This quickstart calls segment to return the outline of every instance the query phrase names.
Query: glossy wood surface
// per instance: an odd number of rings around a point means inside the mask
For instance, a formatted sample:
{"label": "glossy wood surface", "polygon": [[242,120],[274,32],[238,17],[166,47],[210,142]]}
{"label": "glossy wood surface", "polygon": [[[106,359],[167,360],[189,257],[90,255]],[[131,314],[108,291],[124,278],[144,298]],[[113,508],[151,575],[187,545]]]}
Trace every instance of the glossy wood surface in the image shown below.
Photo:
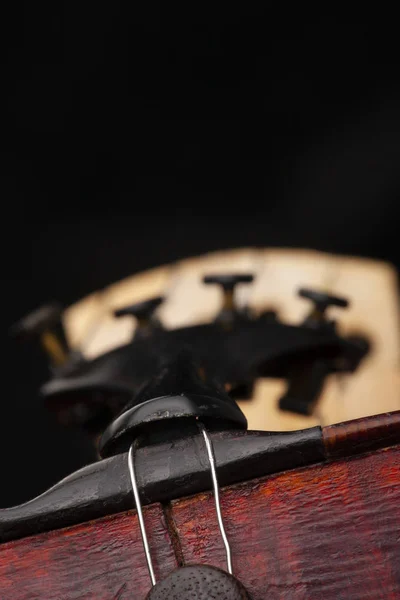
{"label": "glossy wood surface", "polygon": [[[262,481],[225,490],[222,495],[222,507],[227,531],[232,547],[234,572],[245,586],[254,600],[398,600],[400,596],[400,447],[359,457],[285,473]],[[200,497],[177,501],[173,506],[174,523],[180,539],[184,562],[210,563],[224,568],[226,563],[221,537],[218,532],[212,495],[206,494]]]}
{"label": "glossy wood surface", "polygon": [[[234,571],[255,600],[397,600],[400,596],[400,446],[394,446],[371,453],[286,472],[223,489],[221,501],[226,529],[232,548]],[[6,600],[79,600],[144,599],[150,584],[135,513],[128,512],[81,525],[4,544],[0,548],[0,598]],[[158,504],[144,510],[157,576],[164,577],[176,564],[200,563],[226,567],[224,549],[217,525],[213,495],[206,493],[177,501],[162,510]]]}
{"label": "glossy wood surface", "polygon": [[322,429],[322,436],[326,457],[331,458],[349,456],[395,445],[400,443],[400,411],[381,414],[327,426]]}
{"label": "glossy wood surface", "polygon": [[[111,600],[144,599],[151,586],[136,514],[132,511],[104,518],[77,526],[39,535],[0,545],[0,600]],[[159,504],[144,509],[150,545],[157,578],[163,578],[177,565],[163,511]]]}

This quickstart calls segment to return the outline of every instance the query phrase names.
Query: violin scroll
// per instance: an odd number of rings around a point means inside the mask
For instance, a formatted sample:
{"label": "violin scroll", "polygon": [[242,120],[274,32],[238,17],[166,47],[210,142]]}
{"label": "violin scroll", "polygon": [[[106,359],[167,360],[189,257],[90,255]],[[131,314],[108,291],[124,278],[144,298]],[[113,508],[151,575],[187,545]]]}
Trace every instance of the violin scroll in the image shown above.
{"label": "violin scroll", "polygon": [[[249,290],[252,300],[249,306],[237,302],[237,287],[252,284],[256,277],[252,272],[215,272],[213,267],[208,274],[205,268],[197,277],[206,285],[218,285],[222,292],[222,305],[214,314],[210,311],[205,322],[189,322],[175,327],[169,320],[175,292],[171,290],[163,296],[161,287],[154,287],[146,300],[125,306],[115,298],[105,304],[118,308],[112,311],[115,319],[129,317],[135,319],[136,325],[133,336],[124,338],[122,343],[93,356],[63,346],[65,362],[50,360],[51,378],[40,388],[47,407],[56,414],[60,422],[81,427],[97,440],[131,399],[136,399],[147,382],[158,376],[163,360],[174,358],[182,348],[187,348],[198,364],[202,365],[208,377],[219,380],[232,399],[239,401],[247,417],[254,412],[248,401],[256,402],[262,385],[258,386],[259,379],[279,379],[288,381],[287,393],[279,400],[281,389],[277,394],[272,409],[286,424],[289,412],[296,423],[299,415],[307,417],[315,416],[314,409],[316,402],[323,397],[325,383],[332,373],[353,373],[370,350],[364,339],[344,336],[325,315],[330,306],[345,308],[349,303],[347,299],[304,287],[299,290],[300,297],[311,301],[314,306],[304,321],[300,314],[294,322],[268,309],[268,287],[263,311],[259,300],[254,303],[253,290]],[[152,411],[144,416],[136,407],[140,404],[136,402],[129,428],[139,418],[154,419]],[[256,276],[260,279],[255,295],[263,291],[262,274],[258,269]],[[192,400],[187,399],[188,403],[182,413],[193,410]],[[157,312],[163,301],[167,305],[159,318]],[[112,319],[108,319],[106,328],[113,329]],[[146,298],[134,292],[131,298]],[[268,427],[267,420],[263,417],[263,429]],[[207,293],[201,292],[203,299],[207,302]],[[157,396],[175,395],[171,391]],[[100,338],[105,335],[100,325]],[[121,430],[128,426],[121,421]],[[184,408],[176,406],[179,413]],[[122,328],[115,325],[116,332]]]}

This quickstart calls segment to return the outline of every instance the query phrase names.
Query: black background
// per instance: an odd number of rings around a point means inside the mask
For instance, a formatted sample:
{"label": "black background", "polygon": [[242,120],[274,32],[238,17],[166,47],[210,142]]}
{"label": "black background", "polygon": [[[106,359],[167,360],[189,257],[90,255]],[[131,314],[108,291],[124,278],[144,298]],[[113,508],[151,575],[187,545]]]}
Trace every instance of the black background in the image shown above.
{"label": "black background", "polygon": [[215,7],[175,8],[168,3],[161,8],[152,2],[127,6],[115,1],[92,4],[71,2],[46,4],[27,2],[2,21],[4,46],[2,77],[3,100],[1,148],[3,212],[2,379],[0,458],[0,502],[3,507],[28,499],[94,457],[83,436],[57,428],[43,408],[36,391],[48,374],[40,352],[31,346],[21,346],[6,336],[12,322],[44,301],[55,299],[67,304],[111,282],[145,268],[209,250],[239,246],[298,246],[384,258],[400,265],[397,210],[400,188],[400,83],[397,33],[388,18],[379,22],[375,15],[351,22],[329,15],[309,20],[300,13],[274,14],[267,3],[218,12]]}

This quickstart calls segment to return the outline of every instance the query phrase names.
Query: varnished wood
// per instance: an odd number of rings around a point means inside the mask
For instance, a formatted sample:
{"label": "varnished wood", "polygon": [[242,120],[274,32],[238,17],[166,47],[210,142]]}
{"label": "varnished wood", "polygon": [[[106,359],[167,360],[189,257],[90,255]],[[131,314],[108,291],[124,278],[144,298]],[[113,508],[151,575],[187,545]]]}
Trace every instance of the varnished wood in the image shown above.
{"label": "varnished wood", "polygon": [[355,374],[328,377],[316,415],[309,417],[281,412],[276,402],[285,389],[285,382],[278,380],[258,380],[253,401],[239,402],[249,421],[249,429],[291,430],[318,425],[327,425],[388,411],[400,410],[400,377],[399,300],[396,271],[392,266],[381,261],[334,255],[309,250],[289,249],[243,249],[219,252],[184,260],[134,275],[86,298],[69,308],[63,316],[70,343],[81,348],[86,356],[93,357],[129,340],[135,327],[131,318],[114,319],[111,314],[114,309],[156,295],[165,294],[166,300],[159,313],[165,325],[170,328],[210,321],[218,311],[221,299],[218,289],[201,284],[203,274],[227,271],[252,272],[256,275],[255,284],[239,286],[238,291],[239,304],[247,303],[256,311],[275,308],[284,322],[300,323],[309,309],[308,303],[295,295],[299,285],[326,289],[333,293],[349,297],[351,305],[347,310],[331,309],[329,314],[338,319],[343,334],[362,333],[372,341],[372,351]]}
{"label": "varnished wood", "polygon": [[332,458],[342,456],[350,456],[355,454],[387,447],[400,443],[400,411],[390,413],[377,415],[350,421],[325,427],[322,431],[323,441],[327,457]]}
{"label": "varnished wood", "polygon": [[[250,593],[253,600],[397,600],[400,596],[399,538],[400,534],[400,446],[286,472],[226,488],[221,491],[221,503],[225,525],[232,549],[234,573]],[[128,512],[81,525],[0,545],[0,597],[5,600],[132,600],[143,600],[150,587],[149,579],[135,513]],[[145,517],[157,577],[165,577],[178,564],[201,563],[226,568],[224,549],[217,524],[213,497],[210,492],[173,502],[163,515],[159,504],[145,509]]]}
{"label": "varnished wood", "polygon": [[[400,596],[400,572],[399,549],[400,523],[400,448],[396,447],[370,454],[273,476],[261,481],[229,488],[222,492],[221,501],[227,533],[232,547],[234,573],[243,583],[254,600],[397,600]],[[225,554],[216,519],[212,494],[206,494],[174,502],[172,513],[185,562],[210,564],[226,568]]]}
{"label": "varnished wood", "polygon": [[[151,587],[136,514],[132,511],[86,523],[81,525],[0,545],[0,600],[143,600]],[[159,504],[144,509],[153,561],[157,578],[164,578],[177,565],[162,509]]]}

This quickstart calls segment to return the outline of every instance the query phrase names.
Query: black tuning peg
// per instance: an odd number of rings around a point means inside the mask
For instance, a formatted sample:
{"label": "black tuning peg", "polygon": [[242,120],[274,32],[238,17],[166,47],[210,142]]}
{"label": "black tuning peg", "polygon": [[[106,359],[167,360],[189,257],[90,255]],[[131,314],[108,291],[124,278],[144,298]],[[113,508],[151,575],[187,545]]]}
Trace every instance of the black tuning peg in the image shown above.
{"label": "black tuning peg", "polygon": [[57,303],[51,303],[42,306],[25,317],[15,324],[10,330],[10,334],[17,339],[26,339],[36,337],[40,339],[42,345],[49,357],[53,366],[59,366],[64,364],[68,359],[70,352],[62,322],[62,318],[63,308]]}
{"label": "black tuning peg", "polygon": [[313,302],[314,306],[311,312],[304,321],[304,324],[313,326],[325,323],[329,323],[325,319],[325,313],[328,307],[333,306],[343,308],[347,308],[349,305],[349,301],[345,298],[327,294],[327,293],[307,288],[300,288],[298,291],[298,295]]}
{"label": "black tuning peg", "polygon": [[162,327],[160,323],[154,314],[157,308],[161,305],[165,298],[159,295],[158,297],[154,297],[144,301],[118,309],[114,311],[114,316],[118,318],[129,315],[136,318],[138,326],[134,336],[149,333],[151,330]]}
{"label": "black tuning peg", "polygon": [[288,386],[286,391],[279,401],[279,408],[282,410],[306,416],[312,415],[317,402],[322,393],[327,376],[332,370],[331,365],[326,361],[322,360],[306,361],[299,360],[298,364],[293,367],[288,377]]}
{"label": "black tuning peg", "polygon": [[217,284],[221,286],[224,291],[233,291],[236,285],[240,283],[250,283],[254,281],[254,274],[239,273],[241,274],[221,274],[207,275],[203,277],[203,282],[206,284]]}
{"label": "black tuning peg", "polygon": [[225,322],[231,321],[232,319],[240,314],[235,304],[234,295],[235,288],[239,284],[246,284],[254,282],[254,275],[247,273],[240,273],[238,274],[223,274],[205,275],[203,278],[203,283],[210,285],[218,285],[221,287],[223,294],[223,305],[220,312],[217,316],[217,320]]}

